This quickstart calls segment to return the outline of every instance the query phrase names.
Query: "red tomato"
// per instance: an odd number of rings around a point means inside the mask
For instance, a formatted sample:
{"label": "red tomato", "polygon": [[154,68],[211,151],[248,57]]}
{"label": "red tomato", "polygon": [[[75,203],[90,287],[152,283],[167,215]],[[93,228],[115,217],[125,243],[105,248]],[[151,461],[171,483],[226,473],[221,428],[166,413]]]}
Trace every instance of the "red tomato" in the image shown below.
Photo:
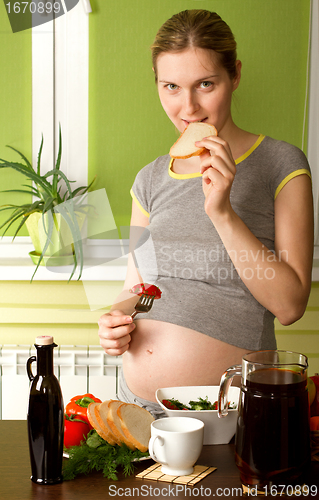
{"label": "red tomato", "polygon": [[80,419],[73,415],[69,416],[70,415],[65,415],[64,426],[64,446],[67,448],[74,446],[79,446],[81,442],[85,439],[90,430],[90,427],[88,423]]}
{"label": "red tomato", "polygon": [[314,416],[310,418],[310,429],[311,431],[315,431],[319,430],[319,416]]}
{"label": "red tomato", "polygon": [[178,410],[181,408],[179,408],[174,404],[170,401],[166,399],[163,399],[162,402],[163,405],[167,408],[171,410]]}

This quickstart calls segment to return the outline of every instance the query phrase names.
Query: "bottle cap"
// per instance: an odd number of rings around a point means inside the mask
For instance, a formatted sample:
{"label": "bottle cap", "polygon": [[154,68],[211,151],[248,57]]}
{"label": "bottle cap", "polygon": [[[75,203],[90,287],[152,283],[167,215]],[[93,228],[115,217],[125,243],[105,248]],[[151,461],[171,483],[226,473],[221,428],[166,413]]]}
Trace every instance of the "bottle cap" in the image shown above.
{"label": "bottle cap", "polygon": [[42,335],[44,336],[40,336],[36,337],[35,342],[36,345],[50,345],[54,343],[53,337],[52,336],[48,336]]}

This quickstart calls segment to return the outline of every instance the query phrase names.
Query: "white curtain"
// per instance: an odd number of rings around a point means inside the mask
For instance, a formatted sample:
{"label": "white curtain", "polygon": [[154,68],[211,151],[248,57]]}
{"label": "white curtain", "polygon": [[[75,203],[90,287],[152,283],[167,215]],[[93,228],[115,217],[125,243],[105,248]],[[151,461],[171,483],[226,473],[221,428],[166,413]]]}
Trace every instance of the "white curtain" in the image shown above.
{"label": "white curtain", "polygon": [[311,42],[310,59],[309,101],[308,140],[308,151],[307,155],[312,171],[314,201],[315,217],[315,245],[319,245],[319,0],[312,0]]}

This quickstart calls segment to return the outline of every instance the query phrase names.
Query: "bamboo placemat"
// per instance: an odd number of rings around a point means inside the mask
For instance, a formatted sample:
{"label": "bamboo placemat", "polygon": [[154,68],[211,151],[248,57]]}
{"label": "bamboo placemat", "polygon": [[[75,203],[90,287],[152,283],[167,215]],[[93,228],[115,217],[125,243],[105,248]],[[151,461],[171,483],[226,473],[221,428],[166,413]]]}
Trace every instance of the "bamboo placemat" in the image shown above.
{"label": "bamboo placemat", "polygon": [[166,482],[175,484],[192,485],[196,484],[200,481],[205,477],[216,470],[216,467],[210,467],[198,465],[194,465],[194,470],[192,474],[185,476],[176,476],[164,474],[161,470],[161,464],[155,463],[147,469],[136,475],[136,478],[154,480],[162,482]]}

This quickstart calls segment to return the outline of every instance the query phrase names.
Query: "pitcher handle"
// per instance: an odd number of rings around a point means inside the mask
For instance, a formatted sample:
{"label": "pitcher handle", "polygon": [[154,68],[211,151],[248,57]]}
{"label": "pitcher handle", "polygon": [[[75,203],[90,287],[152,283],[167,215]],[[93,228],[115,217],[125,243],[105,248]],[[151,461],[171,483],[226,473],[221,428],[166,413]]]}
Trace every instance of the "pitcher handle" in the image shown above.
{"label": "pitcher handle", "polygon": [[37,360],[36,356],[32,356],[27,360],[26,367],[28,376],[31,382],[32,380],[33,382],[34,376],[32,372],[31,366],[32,362],[36,361]]}
{"label": "pitcher handle", "polygon": [[220,418],[224,417],[228,415],[228,394],[229,388],[232,382],[233,376],[242,374],[242,365],[233,365],[225,371],[221,378],[218,399],[218,417]]}

